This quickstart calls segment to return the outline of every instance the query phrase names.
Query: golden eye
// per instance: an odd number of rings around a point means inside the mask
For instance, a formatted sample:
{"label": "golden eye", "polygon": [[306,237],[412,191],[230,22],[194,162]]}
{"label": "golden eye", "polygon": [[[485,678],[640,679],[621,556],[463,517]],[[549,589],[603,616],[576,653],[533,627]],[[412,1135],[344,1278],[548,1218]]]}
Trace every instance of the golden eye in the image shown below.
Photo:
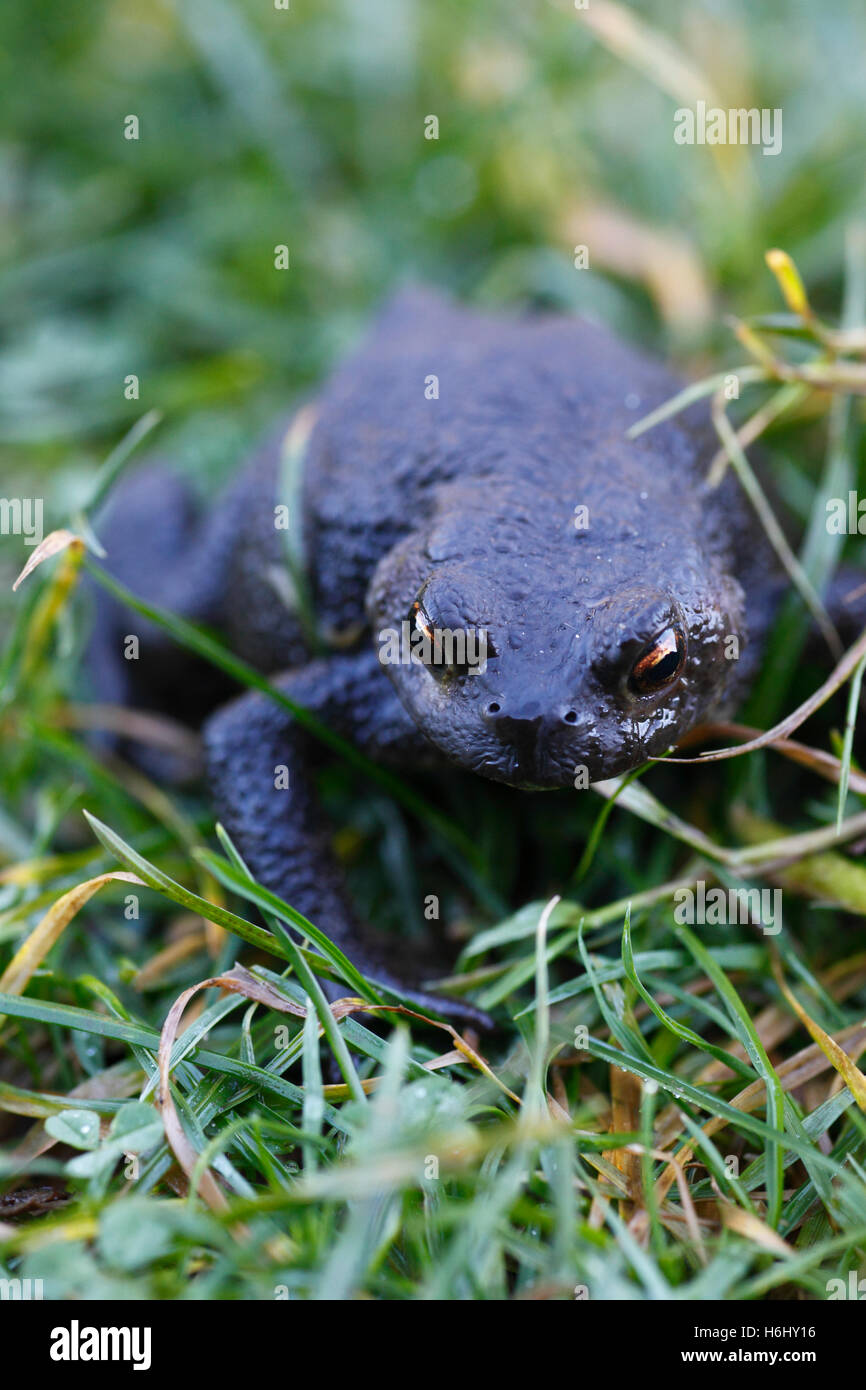
{"label": "golden eye", "polygon": [[682,629],[671,627],[666,629],[653,640],[635,662],[629,677],[629,684],[636,693],[643,695],[654,694],[672,684],[682,671],[686,656],[686,641]]}

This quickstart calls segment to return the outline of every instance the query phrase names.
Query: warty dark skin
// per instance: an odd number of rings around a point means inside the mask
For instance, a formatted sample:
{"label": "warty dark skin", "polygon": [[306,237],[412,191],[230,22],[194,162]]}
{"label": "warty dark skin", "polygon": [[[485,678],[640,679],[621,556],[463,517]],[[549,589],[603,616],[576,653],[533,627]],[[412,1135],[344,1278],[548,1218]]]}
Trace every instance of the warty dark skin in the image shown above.
{"label": "warty dark skin", "polygon": [[[681,388],[675,377],[598,326],[568,317],[485,315],[461,308],[432,293],[412,290],[397,297],[319,395],[296,496],[287,497],[284,424],[209,514],[196,516],[180,483],[160,468],[145,468],[121,487],[101,530],[110,569],[135,592],[192,620],[217,627],[238,654],[274,678],[277,687],[375,760],[405,770],[451,765],[521,789],[564,788],[613,777],[662,754],[697,725],[736,710],[760,662],[762,644],[787,583],[734,476],[708,488],[705,475],[717,445],[705,405],[631,440],[627,428]],[[312,773],[317,746],[284,709],[257,691],[220,703],[231,690],[153,628],[142,632],[139,661],[123,661],[123,635],[142,626],[127,612],[100,598],[91,665],[99,698],[201,720],[215,810],[256,878],[311,919],[377,982],[411,987],[415,998],[460,1022],[482,1021],[470,1006],[419,992],[413,961],[394,956],[358,919],[347,897],[317,802]],[[488,645],[484,670],[419,663],[381,664],[382,632],[481,632]],[[315,653],[285,584],[285,533],[274,524],[276,506],[289,505],[301,543],[304,578],[325,652]],[[288,768],[290,791],[275,789],[275,768]]]}

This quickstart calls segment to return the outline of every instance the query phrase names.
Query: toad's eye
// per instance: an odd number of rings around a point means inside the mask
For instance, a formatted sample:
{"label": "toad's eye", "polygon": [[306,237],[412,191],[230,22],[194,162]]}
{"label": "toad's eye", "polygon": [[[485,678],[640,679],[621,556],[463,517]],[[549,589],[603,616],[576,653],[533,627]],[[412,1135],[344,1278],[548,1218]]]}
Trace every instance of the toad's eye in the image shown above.
{"label": "toad's eye", "polygon": [[430,641],[434,641],[434,633],[433,624],[424,609],[420,601],[416,600],[410,609],[409,620],[414,628]]}
{"label": "toad's eye", "polygon": [[432,676],[443,681],[486,669],[486,659],[497,655],[486,630],[474,626],[468,627],[461,622],[454,626],[441,626],[433,620],[421,600],[417,598],[409,610],[410,641],[412,650],[411,661],[423,664]]}
{"label": "toad's eye", "polygon": [[655,694],[673,683],[682,670],[686,656],[686,642],[684,632],[679,627],[669,627],[659,634],[643,651],[632,668],[629,679],[630,689],[641,695]]}

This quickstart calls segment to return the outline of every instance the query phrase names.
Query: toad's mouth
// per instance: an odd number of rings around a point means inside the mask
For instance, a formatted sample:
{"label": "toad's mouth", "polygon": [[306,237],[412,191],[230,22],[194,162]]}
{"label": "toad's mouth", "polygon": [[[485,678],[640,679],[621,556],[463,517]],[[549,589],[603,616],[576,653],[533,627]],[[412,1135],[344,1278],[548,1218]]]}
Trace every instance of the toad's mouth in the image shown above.
{"label": "toad's mouth", "polygon": [[587,787],[591,779],[588,768],[573,759],[540,747],[531,753],[519,753],[511,749],[485,750],[483,754],[470,762],[471,770],[481,777],[522,790],[531,791],[554,790],[578,786]]}

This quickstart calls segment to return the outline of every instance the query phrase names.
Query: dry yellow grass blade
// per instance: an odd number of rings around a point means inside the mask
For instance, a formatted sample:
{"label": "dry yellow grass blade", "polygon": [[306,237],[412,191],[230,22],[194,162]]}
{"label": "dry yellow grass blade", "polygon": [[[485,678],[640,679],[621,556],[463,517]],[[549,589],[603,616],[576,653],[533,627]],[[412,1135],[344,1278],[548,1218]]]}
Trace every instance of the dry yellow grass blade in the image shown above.
{"label": "dry yellow grass blade", "polygon": [[775,951],[771,961],[774,977],[785,998],[816,1043],[850,1090],[861,1110],[866,1111],[866,1076],[861,1072],[852,1058],[808,1014],[784,980],[777,953]]}
{"label": "dry yellow grass blade", "polygon": [[[829,752],[794,740],[781,738],[768,745],[771,750],[809,769],[837,786],[842,776],[842,761]],[[677,748],[683,748],[711,737],[726,736],[746,741],[761,736],[762,731],[752,726],[730,721],[715,721],[710,724],[702,725],[691,731],[678,743]],[[852,766],[849,773],[849,790],[866,794],[866,775]]]}
{"label": "dry yellow grass blade", "polygon": [[46,913],[15,954],[0,979],[0,992],[16,995],[22,994],[33,975],[69,923],[96,892],[109,881],[123,881],[145,887],[138,877],[125,871],[112,871],[81,883],[62,896]]}
{"label": "dry yellow grass blade", "polygon": [[38,546],[13,587],[17,587],[36,566],[53,554],[64,552],[62,560],[37,602],[29,623],[21,665],[21,678],[24,684],[38,677],[40,664],[44,657],[51,634],[66,604],[77,585],[85,552],[84,543],[70,532],[53,532]]}
{"label": "dry yellow grass blade", "polygon": [[88,858],[94,857],[93,851],[87,851],[43,856],[29,860],[20,860],[3,868],[0,872],[0,885],[10,884],[20,887],[39,885],[45,880],[76,868],[83,867]]}
{"label": "dry yellow grass blade", "polygon": [[107,730],[129,739],[171,752],[193,761],[201,758],[202,740],[200,735],[176,719],[166,714],[114,705],[95,702],[87,705],[69,704],[57,712],[56,721],[61,727],[77,730]]}
{"label": "dry yellow grass blade", "polygon": [[584,196],[569,203],[557,218],[557,228],[569,246],[586,245],[592,248],[593,265],[629,280],[637,280],[645,286],[666,324],[682,334],[699,332],[710,320],[713,312],[712,297],[706,268],[693,242],[676,230],[652,225],[635,217],[625,209],[597,198]]}
{"label": "dry yellow grass blade", "polygon": [[390,1013],[418,1019],[449,1034],[463,1060],[468,1061],[497,1086],[517,1104],[522,1105],[521,1100],[492,1070],[481,1054],[460,1034],[451,1025],[400,1005],[373,1005],[359,998],[346,998],[337,1001],[330,1006],[335,1018],[339,1019],[352,1012],[363,1012],[372,1014]]}
{"label": "dry yellow grass blade", "polygon": [[592,4],[575,12],[611,52],[644,74],[660,89],[676,100],[692,103],[702,99],[710,106],[716,105],[718,100],[710,79],[672,40],[637,15],[632,8],[611,0],[592,0]]}
{"label": "dry yellow grass blade", "polygon": [[739,1234],[773,1254],[791,1258],[797,1253],[781,1236],[754,1214],[728,1202],[719,1202],[723,1226]]}
{"label": "dry yellow grass blade", "polygon": [[[184,1010],[195,994],[207,988],[214,987],[240,994],[277,1011],[304,1017],[305,1011],[240,965],[218,976],[206,979],[182,992],[171,1007],[162,1029],[158,1052],[159,1088],[157,1100],[162,1116],[167,1140],[191,1185],[200,1156],[184,1132],[173,1101],[170,1085],[171,1055]],[[194,1188],[213,1211],[221,1212],[227,1209],[228,1201],[211,1170],[206,1167],[198,1178]]]}
{"label": "dry yellow grass blade", "polygon": [[72,532],[64,529],[60,529],[52,532],[39,544],[33,552],[12,586],[16,591],[26,578],[41,564],[46,560],[70,547],[75,547],[81,555],[84,550],[84,542]]}
{"label": "dry yellow grass blade", "polygon": [[[642,1082],[634,1075],[611,1064],[610,1071],[611,1099],[612,1103],[610,1130],[615,1133],[638,1133],[641,1127],[641,1107]],[[621,1203],[621,1214],[626,1220],[632,1215],[633,1205],[643,1206],[645,1202],[642,1189],[640,1156],[631,1145],[613,1150],[605,1155],[623,1175],[629,1200]]]}
{"label": "dry yellow grass blade", "polygon": [[[662,1220],[670,1226],[672,1219],[683,1222],[693,1243],[700,1262],[705,1265],[709,1262],[701,1234],[700,1223],[691,1194],[685,1169],[678,1162],[674,1163],[682,1210],[674,1216],[669,1212],[662,1213]],[[644,1245],[648,1241],[650,1228],[646,1206],[637,1210],[629,1224],[629,1229],[632,1235]],[[656,1161],[671,1162],[670,1156],[662,1151],[652,1148],[646,1148],[640,1144],[629,1146],[633,1153],[639,1156],[645,1152]]]}
{"label": "dry yellow grass blade", "polygon": [[[163,976],[181,962],[196,954],[207,946],[207,938],[203,929],[199,928],[173,941],[149,959],[136,974],[132,981],[133,988],[140,991],[148,989],[160,982]],[[193,918],[197,923],[202,920]]]}

